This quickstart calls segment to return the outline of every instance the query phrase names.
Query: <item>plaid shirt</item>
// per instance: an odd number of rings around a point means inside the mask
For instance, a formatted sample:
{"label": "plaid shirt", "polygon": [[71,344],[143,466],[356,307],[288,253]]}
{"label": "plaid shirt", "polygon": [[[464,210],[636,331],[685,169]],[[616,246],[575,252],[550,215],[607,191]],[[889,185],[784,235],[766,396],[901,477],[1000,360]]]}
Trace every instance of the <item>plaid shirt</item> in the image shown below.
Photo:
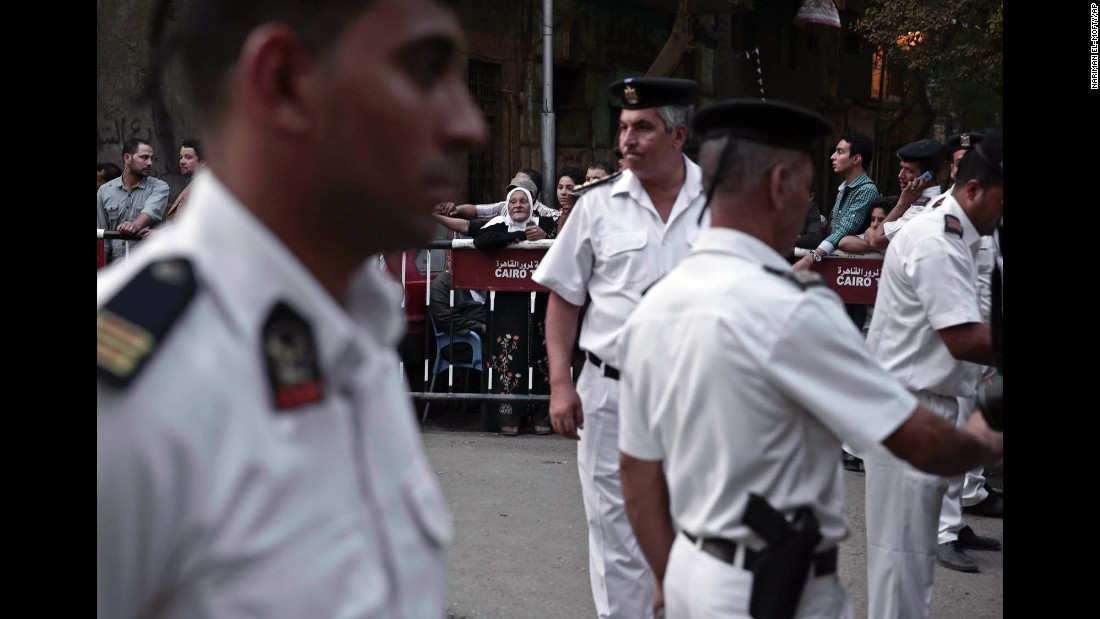
{"label": "plaid shirt", "polygon": [[851,183],[841,186],[831,216],[832,225],[831,233],[822,244],[829,243],[830,253],[836,246],[841,238],[847,235],[855,235],[870,209],[870,202],[881,195],[877,187],[868,175],[864,172]]}

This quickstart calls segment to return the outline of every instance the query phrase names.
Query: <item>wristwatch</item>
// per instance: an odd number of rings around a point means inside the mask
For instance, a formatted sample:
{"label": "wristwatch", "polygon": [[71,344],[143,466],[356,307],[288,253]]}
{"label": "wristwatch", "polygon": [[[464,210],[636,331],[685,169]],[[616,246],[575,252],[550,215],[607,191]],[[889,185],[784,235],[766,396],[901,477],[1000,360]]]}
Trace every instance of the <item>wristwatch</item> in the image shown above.
{"label": "wristwatch", "polygon": [[809,252],[813,257],[814,262],[821,262],[823,258],[821,254],[820,254],[814,249]]}

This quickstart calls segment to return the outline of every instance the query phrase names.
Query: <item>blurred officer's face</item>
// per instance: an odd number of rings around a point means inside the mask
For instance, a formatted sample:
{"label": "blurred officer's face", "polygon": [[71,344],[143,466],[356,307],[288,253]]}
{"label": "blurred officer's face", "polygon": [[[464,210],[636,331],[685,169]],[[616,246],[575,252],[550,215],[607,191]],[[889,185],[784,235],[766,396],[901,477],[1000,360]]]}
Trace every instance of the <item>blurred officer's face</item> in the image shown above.
{"label": "blurred officer's face", "polygon": [[313,150],[314,185],[320,188],[318,215],[328,231],[377,250],[406,247],[429,238],[434,228],[432,205],[452,199],[459,172],[456,162],[468,147],[479,145],[485,139],[486,128],[457,67],[464,39],[454,12],[430,0],[377,0],[348,26],[336,48],[317,61],[322,65],[303,79],[310,80],[310,96],[316,96],[318,134]]}
{"label": "blurred officer's face", "polygon": [[623,109],[620,114],[619,133],[619,146],[623,154],[623,166],[630,169],[641,179],[651,178],[669,169],[673,162],[680,160],[680,148],[686,140],[686,128],[679,126],[671,133],[666,131],[664,122],[653,107],[639,110]]}
{"label": "blurred officer's face", "polygon": [[147,177],[151,175],[153,167],[154,155],[153,148],[147,144],[139,144],[137,151],[133,154],[128,154],[124,155],[124,163],[131,171],[134,176],[143,177]]}

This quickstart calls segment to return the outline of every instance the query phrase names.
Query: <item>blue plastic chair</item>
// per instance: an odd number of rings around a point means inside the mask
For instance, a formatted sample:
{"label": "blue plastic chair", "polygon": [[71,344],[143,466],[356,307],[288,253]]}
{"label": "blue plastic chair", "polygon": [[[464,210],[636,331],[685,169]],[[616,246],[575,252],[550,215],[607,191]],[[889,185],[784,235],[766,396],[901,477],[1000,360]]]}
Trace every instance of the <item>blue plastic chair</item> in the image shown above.
{"label": "blue plastic chair", "polygon": [[[456,367],[473,369],[483,373],[482,346],[480,337],[474,330],[467,334],[453,334],[442,331],[437,327],[429,311],[428,316],[434,333],[436,345],[435,354],[435,361],[433,365],[432,378],[429,387],[429,392],[434,392],[434,386],[437,376],[452,366]],[[469,345],[472,350],[472,359],[468,361],[451,362],[444,358],[441,351],[448,346],[452,346],[451,351],[452,358],[455,354],[456,350],[453,345],[463,343]],[[425,406],[422,422],[427,420],[430,407],[430,401]]]}

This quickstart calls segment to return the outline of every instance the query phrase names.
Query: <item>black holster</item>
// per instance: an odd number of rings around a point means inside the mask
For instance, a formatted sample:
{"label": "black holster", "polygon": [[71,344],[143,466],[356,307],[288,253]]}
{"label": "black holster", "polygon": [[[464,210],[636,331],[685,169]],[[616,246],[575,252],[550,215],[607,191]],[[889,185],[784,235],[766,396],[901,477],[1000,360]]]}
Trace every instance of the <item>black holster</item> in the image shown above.
{"label": "black holster", "polygon": [[750,494],[748,506],[742,522],[768,543],[752,570],[754,575],[749,611],[754,619],[789,619],[795,616],[813,562],[814,550],[822,538],[819,523],[811,508],[803,506],[797,510],[792,521],[788,522],[779,511],[758,495]]}

